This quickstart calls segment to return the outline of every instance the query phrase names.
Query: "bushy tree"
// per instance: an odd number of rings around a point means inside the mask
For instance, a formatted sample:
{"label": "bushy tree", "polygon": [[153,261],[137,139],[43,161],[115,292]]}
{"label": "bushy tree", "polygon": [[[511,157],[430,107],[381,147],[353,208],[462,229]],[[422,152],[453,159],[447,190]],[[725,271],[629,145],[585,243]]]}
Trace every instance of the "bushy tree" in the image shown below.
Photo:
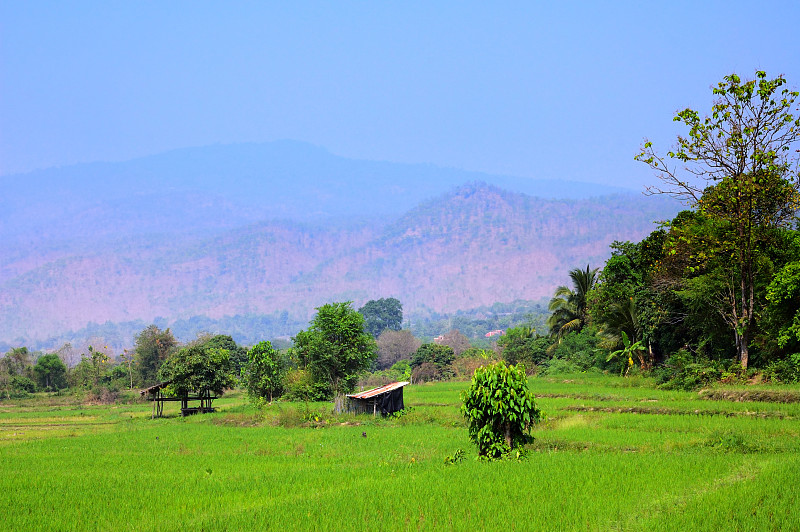
{"label": "bushy tree", "polygon": [[268,398],[271,404],[273,397],[282,393],[284,376],[286,369],[286,360],[278,351],[273,348],[271,343],[263,340],[251,348],[248,352],[248,361],[241,370],[241,380],[244,385],[251,400],[257,401]]}
{"label": "bushy tree", "polygon": [[548,357],[547,350],[551,343],[548,338],[537,335],[535,329],[529,326],[520,326],[513,328],[509,328],[506,332],[498,341],[498,346],[500,347],[503,360],[510,364],[516,364],[521,362],[532,366],[541,364],[547,361]]}
{"label": "bushy tree", "polygon": [[382,298],[377,300],[370,300],[362,307],[357,311],[364,317],[365,323],[365,330],[374,338],[378,338],[384,330],[400,331],[403,319],[402,305],[400,301],[394,298]]}
{"label": "bushy tree", "polygon": [[205,348],[210,348],[223,349],[228,351],[233,371],[235,375],[240,375],[243,366],[248,362],[248,350],[235,342],[231,336],[222,334],[214,335],[200,334],[196,340],[191,343],[199,345]]}
{"label": "bushy tree", "polygon": [[452,348],[446,345],[442,345],[431,343],[425,343],[419,347],[412,357],[411,366],[416,367],[421,365],[426,362],[432,363],[441,370],[446,370],[453,362],[455,358],[455,354]]}
{"label": "bushy tree", "polygon": [[34,372],[37,378],[39,386],[43,389],[50,390],[59,390],[67,387],[67,367],[55,353],[51,353],[42,356],[38,359],[34,368]]}
{"label": "bushy tree", "polygon": [[364,329],[364,317],[353,309],[350,301],[323,305],[317,309],[317,313],[307,330],[300,331],[294,338],[295,349],[301,366],[305,367],[312,375],[315,383],[324,383],[335,396],[351,392],[354,388],[360,373],[368,369],[377,358],[377,349],[375,341]]}
{"label": "bushy tree", "polygon": [[524,366],[507,365],[501,361],[497,363],[478,368],[473,376],[470,388],[461,393],[463,402],[461,411],[467,421],[470,440],[477,446],[479,456],[494,459],[499,458],[532,441],[530,429],[541,417],[541,411],[536,407],[533,394],[529,390]]}
{"label": "bushy tree", "polygon": [[171,355],[162,365],[159,371],[160,379],[165,382],[171,381],[171,386],[177,396],[186,396],[193,392],[207,390],[213,392],[217,395],[222,395],[225,389],[234,386],[236,381],[233,375],[229,352],[225,349],[205,347],[201,345],[192,345],[181,349]]}

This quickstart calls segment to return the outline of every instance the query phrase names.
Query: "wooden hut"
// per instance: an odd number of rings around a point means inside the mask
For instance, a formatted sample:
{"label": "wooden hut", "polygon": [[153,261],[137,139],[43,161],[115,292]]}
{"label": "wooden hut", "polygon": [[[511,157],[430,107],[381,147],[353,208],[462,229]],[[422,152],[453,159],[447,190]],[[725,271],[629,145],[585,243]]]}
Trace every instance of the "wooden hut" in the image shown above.
{"label": "wooden hut", "polygon": [[391,383],[380,387],[354,394],[347,395],[347,411],[353,413],[369,413],[376,415],[379,413],[384,416],[400,411],[404,409],[403,394],[403,387],[410,383],[404,381]]}
{"label": "wooden hut", "polygon": [[[163,412],[164,402],[181,402],[181,415],[185,416],[198,413],[208,413],[216,411],[211,405],[213,400],[217,398],[210,390],[206,389],[198,391],[194,395],[190,394],[179,397],[165,397],[162,390],[172,383],[172,381],[167,381],[152,386],[146,389],[140,390],[140,395],[147,396],[148,400],[153,401],[152,418],[163,417]],[[189,407],[187,402],[200,400],[200,407]]]}

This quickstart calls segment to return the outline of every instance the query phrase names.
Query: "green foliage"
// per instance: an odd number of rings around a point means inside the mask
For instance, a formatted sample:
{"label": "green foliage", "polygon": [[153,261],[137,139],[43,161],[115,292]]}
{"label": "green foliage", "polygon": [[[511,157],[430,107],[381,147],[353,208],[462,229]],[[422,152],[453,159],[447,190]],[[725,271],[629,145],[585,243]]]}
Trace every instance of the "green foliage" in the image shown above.
{"label": "green foliage", "polygon": [[795,261],[787,264],[777,272],[767,289],[766,298],[768,302],[767,312],[772,314],[778,324],[776,335],[777,344],[781,348],[800,349],[800,261]]}
{"label": "green foliage", "polygon": [[566,361],[581,371],[586,371],[593,367],[605,368],[606,351],[599,347],[600,339],[596,329],[591,326],[580,331],[567,334],[556,344],[552,350],[552,357],[547,366],[553,365],[558,360]]}
{"label": "green foliage", "polygon": [[36,384],[29,378],[24,376],[16,375],[11,378],[10,383],[12,391],[18,394],[23,393],[34,393],[36,390]]}
{"label": "green foliage", "polygon": [[34,367],[34,372],[38,381],[39,385],[42,389],[56,391],[67,387],[67,368],[56,353],[42,355],[37,361]]}
{"label": "green foliage", "polygon": [[229,354],[232,370],[234,375],[239,375],[243,367],[248,361],[248,350],[236,343],[230,335],[219,334],[211,336],[200,336],[194,343],[198,344],[205,348],[213,348],[226,350]]}
{"label": "green foliage", "polygon": [[495,364],[482,367],[475,371],[470,388],[462,393],[463,404],[461,411],[467,421],[470,439],[477,446],[479,456],[494,459],[502,457],[534,440],[529,434],[531,427],[541,418],[541,412],[536,408],[533,395],[528,388],[527,378],[523,366],[507,365],[501,361]]}
{"label": "green foliage", "polygon": [[692,390],[708,386],[720,379],[725,368],[723,363],[710,361],[706,359],[696,360],[687,350],[679,350],[666,361],[663,367],[658,369],[656,376],[657,380],[665,390]]}
{"label": "green foliage", "polygon": [[394,364],[390,369],[394,374],[396,376],[396,380],[401,381],[409,381],[411,374],[411,368],[410,361],[406,359],[401,359]]}
{"label": "green foliage", "polygon": [[159,371],[162,364],[174,351],[178,344],[169,329],[163,331],[155,325],[150,325],[137,335],[134,348],[135,378],[139,385],[146,387],[159,383]]}
{"label": "green foliage", "polygon": [[291,401],[329,401],[332,397],[331,387],[325,382],[317,382],[309,371],[301,369],[295,369],[287,372],[284,381],[284,399]]}
{"label": "green foliage", "polygon": [[233,387],[236,381],[232,373],[232,367],[228,350],[198,345],[192,345],[181,349],[170,356],[162,365],[159,374],[162,381],[171,381],[171,388],[177,396],[186,396],[193,392],[207,390],[221,396],[227,388]]}
{"label": "green foliage", "polygon": [[800,138],[800,110],[795,106],[800,93],[782,88],[786,81],[780,76],[769,81],[764,71],[757,71],[754,80],[744,80],[734,73],[726,77],[712,90],[716,98],[710,115],[703,118],[695,111],[688,108],[676,114],[674,120],[683,123],[689,130],[687,136],[678,136],[676,148],[668,153],[668,157],[683,167],[688,177],[681,174],[653,150],[651,142],[646,142],[636,158],[653,168],[666,185],[665,189],[653,188],[652,192],[670,194],[689,201],[708,221],[709,232],[701,233],[684,233],[669,252],[676,255],[683,247],[687,270],[713,275],[721,289],[715,291],[712,307],[722,318],[735,339],[736,356],[744,369],[748,367],[751,341],[757,333],[757,320],[763,304],[763,276],[771,275],[769,252],[771,236],[777,229],[788,229],[794,225],[800,200],[800,180],[797,171],[797,145]]}
{"label": "green foliage", "polygon": [[241,382],[245,387],[251,400],[263,399],[268,398],[271,403],[274,396],[279,396],[283,388],[283,380],[286,369],[286,361],[284,356],[272,347],[271,342],[265,341],[257,344],[248,351],[248,363],[241,369]]}
{"label": "green foliage", "polygon": [[558,286],[548,307],[552,314],[546,322],[551,335],[560,338],[570,332],[578,332],[586,325],[588,317],[588,296],[597,281],[598,268],[590,269],[588,263],[585,271],[577,268],[570,271],[569,275],[572,280],[573,288],[565,286]]}
{"label": "green foliage", "polygon": [[465,460],[465,454],[464,450],[459,448],[451,455],[445,457],[444,462],[447,465],[452,465],[457,464]]}
{"label": "green foliage", "polygon": [[295,349],[301,366],[308,370],[316,383],[326,386],[332,394],[339,395],[351,392],[354,388],[360,373],[367,370],[374,362],[377,357],[377,349],[375,341],[364,329],[364,317],[352,308],[350,302],[325,304],[317,309],[317,314],[312,321],[308,330],[301,331],[294,337]]}
{"label": "green foliage", "polygon": [[415,367],[427,362],[435,364],[439,369],[443,369],[452,364],[455,359],[455,354],[453,350],[450,346],[431,343],[425,343],[420,346],[414,354],[411,361],[411,366]]}
{"label": "green foliage", "polygon": [[501,356],[507,363],[512,364],[523,363],[527,366],[534,367],[544,363],[550,358],[547,351],[552,342],[547,337],[539,336],[536,332],[534,328],[528,325],[508,329],[505,334],[498,341],[498,345],[501,349]]}
{"label": "green foliage", "polygon": [[631,342],[626,332],[622,331],[621,333],[623,348],[610,353],[607,358],[607,362],[615,359],[620,360],[622,368],[619,375],[627,374],[630,369],[634,364],[634,357],[638,358],[642,358],[642,353],[646,352],[646,348],[643,346],[641,341]]}
{"label": "green foliage", "polygon": [[770,362],[764,369],[763,374],[765,380],[773,382],[790,383],[796,383],[800,382],[800,353],[794,353],[783,359]]}
{"label": "green foliage", "polygon": [[403,316],[402,305],[400,301],[394,298],[381,298],[377,300],[370,300],[362,307],[358,311],[364,318],[365,323],[364,328],[372,337],[377,339],[383,331],[388,330],[397,331],[401,330]]}
{"label": "green foliage", "polygon": [[453,350],[450,346],[431,343],[425,343],[420,346],[411,358],[411,367],[413,371],[414,380],[419,382],[437,380],[445,380],[454,376],[454,371],[452,365],[455,359],[455,355]]}

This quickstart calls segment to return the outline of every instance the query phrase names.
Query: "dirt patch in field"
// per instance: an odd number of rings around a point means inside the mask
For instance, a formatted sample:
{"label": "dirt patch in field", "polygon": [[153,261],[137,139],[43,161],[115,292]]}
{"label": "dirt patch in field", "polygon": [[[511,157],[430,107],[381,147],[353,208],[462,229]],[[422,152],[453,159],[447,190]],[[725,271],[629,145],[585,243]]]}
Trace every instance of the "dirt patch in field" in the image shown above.
{"label": "dirt patch in field", "polygon": [[726,390],[706,389],[699,392],[700,398],[708,400],[740,402],[759,402],[782,403],[800,403],[800,392],[792,391],[756,390],[746,390],[742,391],[734,390]]}
{"label": "dirt patch in field", "polygon": [[791,419],[793,416],[789,416],[782,412],[764,412],[742,411],[738,412],[706,410],[681,410],[665,408],[637,407],[598,407],[570,406],[563,409],[568,411],[581,412],[627,413],[659,415],[687,415],[737,417]]}
{"label": "dirt patch in field", "polygon": [[561,398],[576,399],[600,401],[624,401],[629,399],[624,397],[610,395],[590,394],[578,393],[568,394],[547,393],[543,394],[535,394],[535,398]]}

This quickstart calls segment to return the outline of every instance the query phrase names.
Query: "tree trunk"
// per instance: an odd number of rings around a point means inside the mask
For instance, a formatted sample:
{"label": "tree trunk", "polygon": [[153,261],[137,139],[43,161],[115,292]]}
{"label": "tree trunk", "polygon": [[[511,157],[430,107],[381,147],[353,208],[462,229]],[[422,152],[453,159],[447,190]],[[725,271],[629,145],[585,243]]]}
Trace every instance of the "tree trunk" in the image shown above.
{"label": "tree trunk", "polygon": [[510,423],[508,422],[506,423],[505,424],[505,439],[509,452],[512,448],[511,427]]}

